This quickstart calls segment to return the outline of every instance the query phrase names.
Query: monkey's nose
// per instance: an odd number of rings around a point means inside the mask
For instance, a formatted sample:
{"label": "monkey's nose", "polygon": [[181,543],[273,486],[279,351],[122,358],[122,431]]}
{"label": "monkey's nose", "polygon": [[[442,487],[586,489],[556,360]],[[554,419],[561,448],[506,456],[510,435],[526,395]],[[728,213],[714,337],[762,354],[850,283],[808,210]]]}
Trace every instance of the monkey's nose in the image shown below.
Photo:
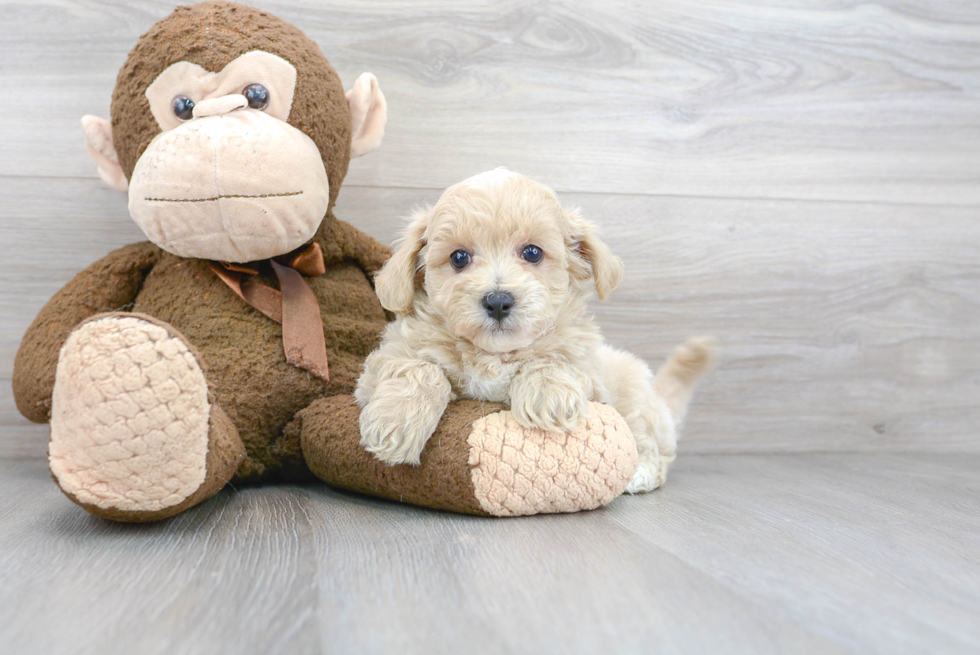
{"label": "monkey's nose", "polygon": [[495,320],[499,322],[508,316],[514,304],[514,298],[509,292],[493,292],[483,298],[482,304],[488,315]]}
{"label": "monkey's nose", "polygon": [[229,113],[234,110],[243,108],[247,106],[248,102],[244,95],[240,94],[231,94],[222,97],[203,99],[194,106],[193,113],[193,118],[199,118]]}

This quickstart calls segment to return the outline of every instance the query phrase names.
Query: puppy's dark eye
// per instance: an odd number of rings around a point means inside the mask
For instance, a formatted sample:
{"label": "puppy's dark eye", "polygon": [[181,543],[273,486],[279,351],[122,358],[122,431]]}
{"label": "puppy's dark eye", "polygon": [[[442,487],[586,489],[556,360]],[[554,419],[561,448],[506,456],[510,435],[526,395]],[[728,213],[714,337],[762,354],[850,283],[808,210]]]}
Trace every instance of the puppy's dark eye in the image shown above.
{"label": "puppy's dark eye", "polygon": [[472,259],[470,254],[464,250],[457,250],[452,253],[450,257],[450,262],[453,268],[457,270],[461,270],[470,264]]}
{"label": "puppy's dark eye", "polygon": [[262,110],[266,109],[269,105],[270,95],[266,87],[260,84],[255,83],[246,87],[242,92],[248,102],[248,106],[253,109]]}
{"label": "puppy's dark eye", "polygon": [[193,116],[193,111],[195,104],[189,97],[182,95],[174,98],[172,105],[173,110],[178,119],[182,121],[190,120]]}
{"label": "puppy's dark eye", "polygon": [[523,250],[521,256],[526,261],[533,264],[539,263],[542,259],[544,254],[540,248],[534,245],[528,245]]}

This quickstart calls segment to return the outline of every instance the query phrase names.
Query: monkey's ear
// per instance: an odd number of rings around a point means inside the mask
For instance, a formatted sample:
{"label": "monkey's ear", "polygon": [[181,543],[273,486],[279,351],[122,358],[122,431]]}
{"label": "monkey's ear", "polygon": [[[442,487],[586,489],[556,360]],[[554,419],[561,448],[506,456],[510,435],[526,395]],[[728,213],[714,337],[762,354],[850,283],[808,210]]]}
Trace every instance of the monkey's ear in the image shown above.
{"label": "monkey's ear", "polygon": [[354,87],[345,93],[351,114],[352,134],[351,157],[356,158],[374,151],[378,148],[382,140],[387,119],[387,110],[386,101],[375,76],[370,73],[363,73],[356,81]]}
{"label": "monkey's ear", "polygon": [[128,192],[128,182],[119,163],[114,144],[111,124],[108,120],[90,115],[84,115],[81,120],[88,152],[97,165],[100,178],[113,189],[124,192]]}
{"label": "monkey's ear", "polygon": [[586,264],[572,267],[572,273],[586,280],[591,272],[599,299],[604,300],[618,285],[622,278],[624,270],[622,261],[612,253],[608,246],[598,237],[595,227],[583,218],[578,209],[566,210],[571,229],[570,240],[573,257]]}
{"label": "monkey's ear", "polygon": [[401,315],[407,313],[411,308],[414,297],[416,274],[421,268],[418,258],[421,250],[425,244],[425,232],[428,226],[429,210],[419,210],[413,215],[402,237],[396,242],[392,256],[384,265],[375,278],[375,290],[383,308]]}

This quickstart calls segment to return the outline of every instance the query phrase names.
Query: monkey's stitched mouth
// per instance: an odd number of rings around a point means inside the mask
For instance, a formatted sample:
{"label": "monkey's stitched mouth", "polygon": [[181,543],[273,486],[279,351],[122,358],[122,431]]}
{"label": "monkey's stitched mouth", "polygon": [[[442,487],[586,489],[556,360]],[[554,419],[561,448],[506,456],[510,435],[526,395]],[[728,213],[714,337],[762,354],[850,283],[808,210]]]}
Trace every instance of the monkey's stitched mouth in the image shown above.
{"label": "monkey's stitched mouth", "polygon": [[226,194],[208,198],[192,199],[143,198],[146,202],[188,203],[211,202],[223,199],[240,199],[253,198],[257,199],[285,197],[302,195],[303,191],[292,192],[273,194],[257,194],[253,195],[241,194]]}

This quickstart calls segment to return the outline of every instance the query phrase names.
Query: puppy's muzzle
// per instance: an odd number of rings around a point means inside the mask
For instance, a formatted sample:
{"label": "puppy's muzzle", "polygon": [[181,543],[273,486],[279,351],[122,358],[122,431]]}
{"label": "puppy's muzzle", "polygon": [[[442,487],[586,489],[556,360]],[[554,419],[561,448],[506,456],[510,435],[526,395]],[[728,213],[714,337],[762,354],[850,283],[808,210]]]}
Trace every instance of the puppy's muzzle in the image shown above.
{"label": "puppy's muzzle", "polygon": [[482,305],[490,318],[494,318],[498,323],[508,316],[514,304],[514,298],[509,292],[494,292],[485,296],[482,301]]}

